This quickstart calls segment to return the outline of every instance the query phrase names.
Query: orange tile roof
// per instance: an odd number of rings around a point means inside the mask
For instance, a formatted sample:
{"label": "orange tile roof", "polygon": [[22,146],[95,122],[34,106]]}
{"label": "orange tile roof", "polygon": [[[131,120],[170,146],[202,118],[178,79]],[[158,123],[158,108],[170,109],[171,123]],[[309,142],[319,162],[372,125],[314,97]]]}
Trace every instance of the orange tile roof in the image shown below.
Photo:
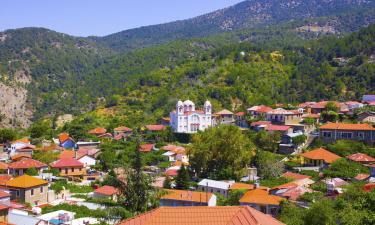
{"label": "orange tile roof", "polygon": [[12,142],[13,143],[21,142],[22,143],[29,144],[30,142],[30,140],[29,139],[25,137],[26,138],[19,139]]}
{"label": "orange tile roof", "polygon": [[0,162],[0,169],[3,170],[7,170],[8,168],[8,164],[3,162]]}
{"label": "orange tile roof", "polygon": [[37,186],[44,185],[48,184],[48,182],[44,180],[27,175],[23,175],[18,177],[17,177],[6,182],[6,186],[8,187],[19,188],[29,188]]}
{"label": "orange tile roof", "polygon": [[38,169],[43,167],[47,167],[47,165],[39,161],[29,158],[24,158],[18,161],[13,162],[9,164],[9,169],[23,169],[34,168],[38,168]]}
{"label": "orange tile roof", "polygon": [[154,146],[154,144],[143,144],[139,146],[139,151],[142,152],[151,152]]}
{"label": "orange tile roof", "polygon": [[147,130],[154,131],[160,131],[165,129],[166,127],[163,125],[155,124],[157,125],[147,125],[145,126]]}
{"label": "orange tile roof", "polygon": [[93,129],[88,132],[90,134],[97,135],[104,134],[106,133],[106,129],[102,127],[98,127],[94,129]]}
{"label": "orange tile roof", "polygon": [[368,124],[356,124],[338,123],[328,123],[321,126],[320,125],[320,129],[335,130],[362,130],[371,131],[375,131],[375,129],[372,125]]}
{"label": "orange tile roof", "polygon": [[327,163],[331,163],[335,161],[341,157],[322,148],[321,148],[300,154],[302,157],[314,160],[322,160]]}
{"label": "orange tile roof", "polygon": [[119,126],[121,127],[114,128],[114,131],[125,132],[131,132],[132,130],[133,129],[123,126]]}
{"label": "orange tile roof", "polygon": [[195,191],[180,190],[172,189],[165,189],[168,193],[160,198],[162,199],[171,200],[182,201],[199,202],[206,203],[210,200],[213,195],[212,193],[201,192]]}
{"label": "orange tile roof", "polygon": [[375,158],[372,157],[367,155],[367,154],[360,153],[357,153],[347,156],[347,158],[353,161],[358,162],[375,162]]}
{"label": "orange tile roof", "polygon": [[297,173],[289,172],[290,171],[286,172],[282,175],[282,177],[294,179],[292,180],[298,180],[302,179],[311,178],[311,176],[301,174]]}
{"label": "orange tile roof", "polygon": [[0,185],[5,185],[6,182],[12,178],[12,176],[7,174],[2,174],[4,175],[0,175]]}
{"label": "orange tile roof", "polygon": [[291,182],[284,184],[273,187],[272,190],[281,189],[288,189],[297,187],[299,186],[295,183]]}
{"label": "orange tile roof", "polygon": [[10,194],[2,190],[0,190],[0,198],[10,197]]}
{"label": "orange tile roof", "polygon": [[242,197],[239,202],[242,203],[250,203],[264,205],[279,205],[282,199],[281,197],[272,195],[269,194],[268,191],[260,189],[254,189],[256,190],[251,190],[245,193]]}
{"label": "orange tile roof", "polygon": [[171,145],[168,145],[161,147],[162,150],[175,152],[176,153],[180,153],[185,152],[185,148],[181,146]]}
{"label": "orange tile roof", "polygon": [[359,180],[359,181],[367,179],[367,178],[371,176],[368,174],[358,174],[358,175],[354,177],[354,179]]}
{"label": "orange tile roof", "polygon": [[229,189],[232,190],[250,190],[254,189],[254,185],[252,184],[241,183],[235,182],[237,183],[232,184]]}
{"label": "orange tile roof", "polygon": [[76,153],[72,150],[65,150],[61,152],[59,156],[59,159],[70,158],[74,158],[75,154]]}
{"label": "orange tile roof", "polygon": [[112,186],[106,185],[103,186],[98,188],[99,189],[94,190],[94,193],[101,194],[99,195],[111,196],[118,193],[119,191],[118,189]]}
{"label": "orange tile roof", "polygon": [[70,138],[69,134],[67,133],[61,133],[58,138],[59,138],[59,142],[62,143],[63,143]]}
{"label": "orange tile roof", "polygon": [[283,225],[283,223],[268,215],[248,206],[218,206],[214,207],[200,206],[190,206],[186,207],[160,207],[156,209],[129,219],[125,220],[117,225],[190,225]]}

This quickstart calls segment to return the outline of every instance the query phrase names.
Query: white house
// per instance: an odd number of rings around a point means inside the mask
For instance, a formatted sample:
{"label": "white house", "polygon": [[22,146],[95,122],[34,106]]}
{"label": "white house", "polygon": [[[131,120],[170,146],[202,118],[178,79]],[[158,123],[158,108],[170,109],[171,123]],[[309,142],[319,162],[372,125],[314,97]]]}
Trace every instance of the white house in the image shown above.
{"label": "white house", "polygon": [[77,160],[85,165],[83,166],[85,167],[90,167],[96,165],[96,159],[93,157],[88,155],[84,155],[82,156]]}
{"label": "white house", "polygon": [[198,184],[198,186],[197,190],[200,191],[213,193],[217,193],[222,195],[226,197],[228,196],[228,194],[230,187],[236,182],[232,181],[219,181],[207,179],[203,179]]}
{"label": "white house", "polygon": [[205,101],[203,110],[196,110],[195,105],[192,101],[188,100],[182,102],[181,100],[176,103],[176,109],[170,113],[170,125],[175,133],[195,133],[198,131],[202,131],[211,126],[212,126],[212,107],[210,101]]}

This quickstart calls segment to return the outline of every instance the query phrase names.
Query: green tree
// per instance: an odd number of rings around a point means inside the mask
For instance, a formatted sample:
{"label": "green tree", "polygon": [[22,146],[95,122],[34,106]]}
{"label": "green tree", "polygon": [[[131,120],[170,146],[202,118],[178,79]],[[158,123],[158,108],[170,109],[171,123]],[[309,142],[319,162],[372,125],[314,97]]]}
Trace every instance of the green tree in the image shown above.
{"label": "green tree", "polygon": [[168,176],[167,176],[164,181],[163,184],[163,188],[170,189],[168,188],[172,188],[171,187],[172,182],[170,177]]}
{"label": "green tree", "polygon": [[184,165],[182,165],[180,169],[179,168],[178,173],[175,180],[176,184],[176,188],[178,189],[182,189],[184,190],[189,189],[190,185],[190,178],[188,170],[186,169]]}
{"label": "green tree", "polygon": [[13,129],[3,128],[5,129],[0,129],[0,143],[4,143],[9,142],[15,139],[16,137],[16,133]]}
{"label": "green tree", "polygon": [[25,173],[30,176],[37,176],[38,174],[38,170],[35,168],[28,168]]}
{"label": "green tree", "polygon": [[145,212],[149,207],[148,203],[150,203],[153,189],[151,185],[151,178],[146,174],[142,173],[142,163],[141,156],[139,150],[139,140],[135,149],[135,158],[131,169],[128,169],[126,173],[126,178],[125,182],[120,189],[121,189],[124,196],[124,203],[126,207],[129,211],[136,212]]}
{"label": "green tree", "polygon": [[258,150],[255,157],[255,162],[257,166],[259,175],[263,178],[266,179],[271,179],[277,177],[279,177],[283,172],[284,168],[284,164],[280,159],[279,157],[272,153],[267,151]]}
{"label": "green tree", "polygon": [[305,225],[311,225],[309,224],[320,225],[336,225],[336,212],[334,208],[334,203],[330,200],[322,200],[312,205],[312,206],[305,214],[303,218],[304,222]]}
{"label": "green tree", "polygon": [[353,178],[360,173],[367,173],[368,169],[362,165],[358,163],[349,161],[345,158],[340,158],[331,164],[329,168],[324,170],[323,172],[325,176],[332,177],[332,178],[336,177],[345,178]]}
{"label": "green tree", "polygon": [[192,139],[192,143],[188,150],[192,170],[200,177],[211,177],[215,179],[238,179],[246,173],[246,166],[249,165],[255,148],[251,142],[241,131],[238,127],[232,126],[224,125],[208,129],[206,131],[195,134]]}
{"label": "green tree", "polygon": [[300,136],[293,137],[292,140],[293,144],[297,146],[302,145],[304,142],[305,144],[306,139],[307,139],[306,135],[298,135]]}

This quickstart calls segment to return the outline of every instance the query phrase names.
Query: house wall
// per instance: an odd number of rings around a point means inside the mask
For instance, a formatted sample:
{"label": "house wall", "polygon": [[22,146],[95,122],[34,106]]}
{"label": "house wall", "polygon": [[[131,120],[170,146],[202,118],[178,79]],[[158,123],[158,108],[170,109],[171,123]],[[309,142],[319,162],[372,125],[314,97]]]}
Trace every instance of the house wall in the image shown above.
{"label": "house wall", "polygon": [[40,186],[37,186],[32,188],[24,189],[16,189],[14,188],[10,189],[11,199],[12,200],[16,200],[21,202],[30,203],[32,206],[37,205],[48,203],[48,185],[44,185]]}
{"label": "house wall", "polygon": [[373,145],[374,145],[375,141],[375,131],[355,130],[337,130],[325,129],[321,129],[320,132],[320,137],[323,141],[325,143],[331,143],[336,141],[337,140],[341,140],[345,139],[348,140],[363,141],[368,144]]}
{"label": "house wall", "polygon": [[63,168],[59,168],[60,176],[82,176],[86,174],[86,170],[84,168],[80,167],[67,167]]}
{"label": "house wall", "polygon": [[253,208],[257,209],[257,210],[269,215],[274,216],[274,217],[278,215],[280,208],[280,206],[278,205],[263,205],[259,204],[247,203],[241,202],[240,205],[245,206],[249,206]]}
{"label": "house wall", "polygon": [[8,220],[8,209],[3,209],[5,210],[1,210],[0,213],[0,223],[2,222],[6,224],[7,224]]}
{"label": "house wall", "polygon": [[226,197],[228,196],[228,189],[221,189],[213,187],[207,186],[209,187],[205,186],[201,186],[199,185],[197,189],[198,191],[207,192],[205,191],[215,194],[220,194]]}
{"label": "house wall", "polygon": [[186,201],[182,201],[167,199],[160,199],[160,206],[208,206],[208,203],[206,202],[198,202]]}
{"label": "house wall", "polygon": [[84,164],[85,168],[86,167],[94,166],[96,164],[96,160],[95,159],[91,157],[86,155],[86,156],[83,157],[77,160]]}

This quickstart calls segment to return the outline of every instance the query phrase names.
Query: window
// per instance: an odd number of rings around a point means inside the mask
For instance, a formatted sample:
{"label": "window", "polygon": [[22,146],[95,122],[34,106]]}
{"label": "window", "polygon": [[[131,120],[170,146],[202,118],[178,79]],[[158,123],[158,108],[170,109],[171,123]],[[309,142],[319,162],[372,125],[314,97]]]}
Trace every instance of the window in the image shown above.
{"label": "window", "polygon": [[341,137],[347,139],[351,139],[352,137],[352,133],[350,132],[342,132],[341,135]]}
{"label": "window", "polygon": [[322,132],[323,136],[323,137],[327,137],[328,138],[332,137],[332,133],[328,131],[324,131]]}
{"label": "window", "polygon": [[34,194],[34,189],[31,189],[31,196],[35,195]]}
{"label": "window", "polygon": [[358,136],[360,140],[363,140],[364,138],[364,132],[358,132],[357,136]]}
{"label": "window", "polygon": [[17,197],[20,196],[20,191],[18,190],[15,191]]}
{"label": "window", "polygon": [[74,168],[71,168],[71,172],[74,172]]}
{"label": "window", "polygon": [[43,193],[43,187],[40,187],[40,193]]}

